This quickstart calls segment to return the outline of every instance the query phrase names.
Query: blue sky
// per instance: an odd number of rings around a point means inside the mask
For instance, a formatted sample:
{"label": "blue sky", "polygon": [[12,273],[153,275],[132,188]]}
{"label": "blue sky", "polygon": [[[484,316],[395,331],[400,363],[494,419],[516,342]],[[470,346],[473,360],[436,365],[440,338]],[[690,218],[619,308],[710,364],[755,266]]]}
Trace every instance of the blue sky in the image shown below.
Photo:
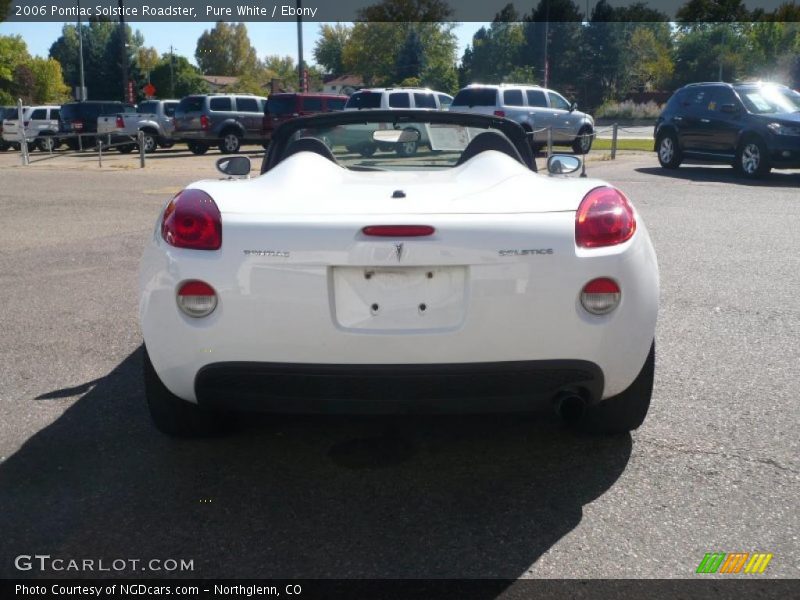
{"label": "blue sky", "polygon": [[[145,45],[155,47],[160,53],[167,52],[172,43],[175,53],[185,56],[194,63],[194,53],[197,39],[204,31],[213,27],[213,23],[203,22],[176,22],[154,23],[131,23],[133,28],[141,31],[145,39]],[[252,22],[246,23],[251,42],[257,51],[259,58],[275,54],[293,56],[296,60],[297,50],[296,23],[263,23]],[[50,46],[60,35],[64,23],[5,23],[0,23],[0,35],[21,35],[26,42],[30,53],[41,56],[47,56]],[[459,23],[454,31],[458,39],[458,57],[462,55],[466,46],[471,43],[472,36],[484,23]],[[320,23],[303,22],[304,56],[306,61],[313,62],[313,50],[318,34]]]}

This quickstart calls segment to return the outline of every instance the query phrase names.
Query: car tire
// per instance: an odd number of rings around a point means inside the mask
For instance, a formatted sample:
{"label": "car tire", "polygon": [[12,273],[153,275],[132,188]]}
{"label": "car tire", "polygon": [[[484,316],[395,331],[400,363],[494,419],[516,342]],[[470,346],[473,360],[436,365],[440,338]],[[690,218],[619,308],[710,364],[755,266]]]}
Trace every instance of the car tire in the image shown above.
{"label": "car tire", "polygon": [[365,142],[359,146],[357,152],[363,157],[368,158],[374,155],[376,151],[377,147],[376,145],[371,143]]}
{"label": "car tire", "polygon": [[51,135],[44,135],[36,140],[36,147],[42,152],[50,152],[54,150],[58,147],[58,143],[56,138]]}
{"label": "car tire", "polygon": [[204,410],[197,404],[184,400],[170,392],[159,378],[145,348],[143,360],[144,391],[151,418],[156,428],[164,434],[175,437],[204,437],[218,434],[222,432],[226,423],[225,416],[214,411]]}
{"label": "car tire", "polygon": [[223,134],[222,139],[219,144],[219,149],[222,154],[234,154],[239,152],[241,145],[241,137],[236,132],[228,131]]}
{"label": "car tire", "polygon": [[754,136],[750,136],[743,139],[737,150],[736,159],[734,166],[737,171],[748,179],[755,179],[765,177],[771,170],[769,154],[766,146],[760,138]]}
{"label": "car tire", "polygon": [[572,147],[573,153],[584,155],[590,152],[593,142],[594,137],[592,134],[592,128],[585,126],[578,131],[578,136],[573,142]]}
{"label": "car tire", "polygon": [[[419,144],[419,140],[407,142],[397,143],[395,149],[397,155],[401,157],[409,157],[414,156],[417,152]],[[406,128],[405,131],[410,131],[415,133],[419,139],[420,135],[416,129],[410,128]]]}
{"label": "car tire", "polygon": [[606,399],[588,408],[582,420],[577,423],[580,428],[591,433],[610,434],[626,433],[639,427],[643,422],[649,409],[653,388],[655,360],[655,342],[653,342],[643,366],[633,383],[621,393]]}
{"label": "car tire", "polygon": [[677,169],[680,165],[682,161],[682,153],[679,146],[678,139],[675,133],[668,131],[658,137],[657,146],[657,154],[660,165],[664,168],[671,169]]}
{"label": "car tire", "polygon": [[156,151],[158,147],[158,144],[156,136],[149,132],[145,131],[142,138],[145,153],[150,154]]}
{"label": "car tire", "polygon": [[203,155],[207,152],[209,148],[207,145],[194,142],[188,142],[188,148],[193,154],[198,155]]}

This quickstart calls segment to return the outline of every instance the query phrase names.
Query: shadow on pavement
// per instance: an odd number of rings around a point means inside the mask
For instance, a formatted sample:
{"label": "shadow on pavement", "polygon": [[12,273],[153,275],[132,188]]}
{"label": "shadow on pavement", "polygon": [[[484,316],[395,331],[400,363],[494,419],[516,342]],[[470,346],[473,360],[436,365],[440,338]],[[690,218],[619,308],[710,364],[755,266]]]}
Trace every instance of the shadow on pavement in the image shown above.
{"label": "shadow on pavement", "polygon": [[[604,493],[622,475],[631,453],[631,436],[589,437],[563,430],[553,418],[512,416],[448,417],[244,417],[239,431],[226,438],[175,441],[156,432],[148,420],[141,384],[142,352],[140,347],[91,389],[52,424],[35,435],[0,466],[0,576],[64,576],[64,572],[15,572],[12,559],[19,554],[43,554],[70,559],[193,559],[194,571],[172,575],[204,577],[390,577],[518,577],[582,520],[582,507]],[[110,575],[165,576],[164,572],[123,572]],[[69,577],[109,575],[71,572]],[[40,397],[59,398],[63,389]]]}
{"label": "shadow on pavement", "polygon": [[757,180],[749,180],[738,174],[733,168],[695,164],[687,164],[673,170],[657,167],[643,167],[634,169],[639,173],[689,181],[700,182],[726,183],[754,187],[800,187],[800,171],[772,171],[767,177]]}

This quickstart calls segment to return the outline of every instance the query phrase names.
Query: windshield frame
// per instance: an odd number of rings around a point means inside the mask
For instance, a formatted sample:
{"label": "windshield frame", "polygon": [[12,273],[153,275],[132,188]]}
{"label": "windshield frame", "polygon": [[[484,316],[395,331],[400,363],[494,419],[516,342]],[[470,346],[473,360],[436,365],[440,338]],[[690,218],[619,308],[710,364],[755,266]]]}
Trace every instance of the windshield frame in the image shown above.
{"label": "windshield frame", "polygon": [[371,109],[358,111],[342,111],[292,119],[282,124],[274,131],[271,142],[262,162],[261,174],[273,169],[281,160],[287,145],[292,141],[295,134],[298,130],[332,128],[339,125],[390,123],[398,124],[407,123],[447,124],[486,129],[495,129],[504,134],[517,150],[525,165],[534,172],[538,171],[535,159],[525,130],[517,123],[509,119],[494,116],[450,111],[413,110],[383,110]]}

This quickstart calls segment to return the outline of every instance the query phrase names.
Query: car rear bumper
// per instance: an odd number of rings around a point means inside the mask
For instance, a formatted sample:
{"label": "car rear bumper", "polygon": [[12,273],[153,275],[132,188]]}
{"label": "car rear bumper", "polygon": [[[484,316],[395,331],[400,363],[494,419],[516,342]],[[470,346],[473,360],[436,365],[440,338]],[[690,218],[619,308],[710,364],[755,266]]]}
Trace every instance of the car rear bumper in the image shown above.
{"label": "car rear bumper", "polygon": [[407,364],[385,365],[363,364],[303,364],[240,362],[216,363],[202,367],[195,379],[195,392],[199,406],[216,409],[300,413],[358,412],[363,413],[404,412],[462,412],[533,411],[550,409],[555,398],[562,392],[580,393],[590,404],[600,400],[604,382],[600,367],[588,361],[572,360],[542,360],[460,364]]}

